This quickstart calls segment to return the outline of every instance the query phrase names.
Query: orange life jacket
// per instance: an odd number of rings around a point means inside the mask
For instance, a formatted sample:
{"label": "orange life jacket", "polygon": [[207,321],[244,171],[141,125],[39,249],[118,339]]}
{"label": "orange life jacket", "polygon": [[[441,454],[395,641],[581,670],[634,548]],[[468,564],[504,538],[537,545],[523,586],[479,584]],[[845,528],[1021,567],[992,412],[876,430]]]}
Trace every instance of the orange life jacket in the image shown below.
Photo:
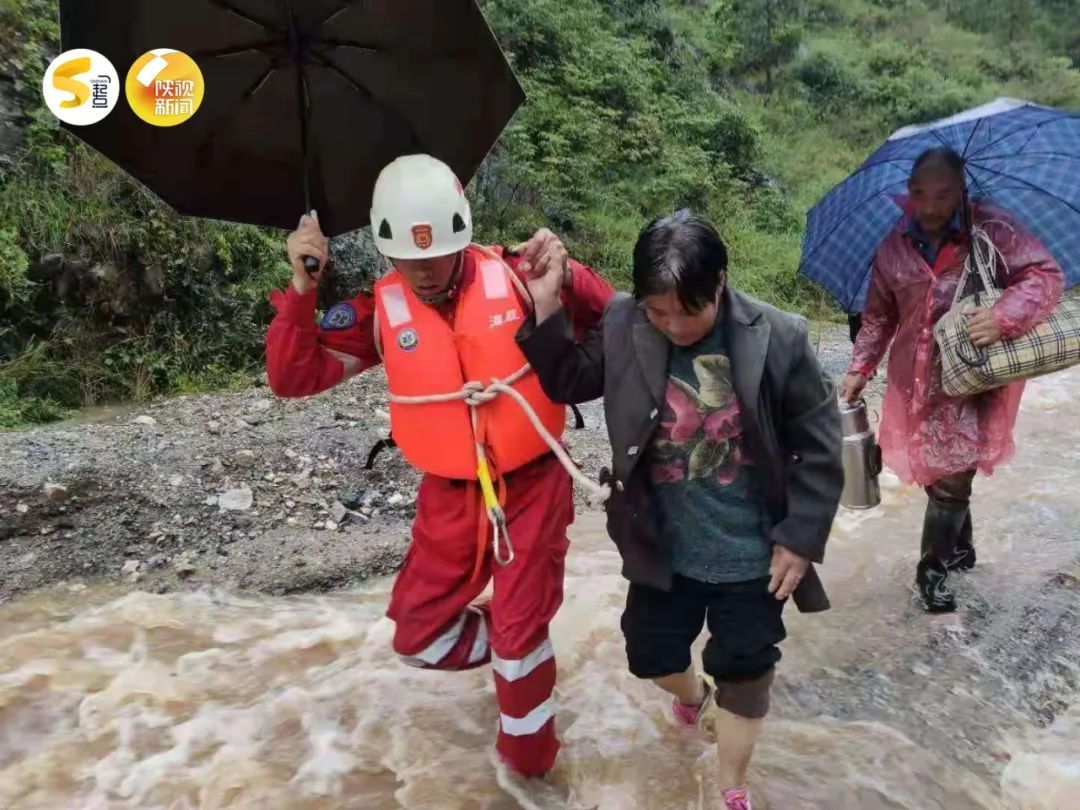
{"label": "orange life jacket", "polygon": [[[375,283],[377,328],[391,395],[406,397],[459,393],[470,380],[488,386],[494,379],[505,380],[528,363],[514,340],[527,311],[507,265],[497,255],[476,246],[468,247],[476,267],[475,277],[459,297],[453,327],[431,306],[420,301],[395,269]],[[451,479],[477,480],[477,440],[484,446],[486,455],[498,473],[510,472],[550,451],[521,407],[506,394],[500,394],[491,402],[478,406],[476,438],[473,431],[470,409],[462,400],[419,404],[390,403],[392,435],[406,459],[422,471]],[[530,372],[511,386],[527,400],[551,435],[561,437],[565,424],[565,408],[545,397],[535,372]]]}

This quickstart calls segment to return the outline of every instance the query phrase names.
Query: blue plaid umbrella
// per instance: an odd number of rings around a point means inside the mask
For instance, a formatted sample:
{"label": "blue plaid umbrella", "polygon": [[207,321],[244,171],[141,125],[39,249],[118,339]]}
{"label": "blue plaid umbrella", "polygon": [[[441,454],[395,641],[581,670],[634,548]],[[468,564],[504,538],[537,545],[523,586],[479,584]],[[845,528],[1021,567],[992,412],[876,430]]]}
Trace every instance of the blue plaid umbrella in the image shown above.
{"label": "blue plaid umbrella", "polygon": [[1068,286],[1080,283],[1080,112],[1067,112],[1004,97],[988,104],[930,124],[907,127],[896,132],[856,172],[830,191],[808,214],[799,270],[832,294],[847,313],[861,312],[867,294],[872,260],[878,246],[903,214],[895,197],[905,192],[914,161],[925,149],[948,146],[966,158],[968,191],[974,199],[987,198],[1011,213],[1041,240],[1063,268]]}

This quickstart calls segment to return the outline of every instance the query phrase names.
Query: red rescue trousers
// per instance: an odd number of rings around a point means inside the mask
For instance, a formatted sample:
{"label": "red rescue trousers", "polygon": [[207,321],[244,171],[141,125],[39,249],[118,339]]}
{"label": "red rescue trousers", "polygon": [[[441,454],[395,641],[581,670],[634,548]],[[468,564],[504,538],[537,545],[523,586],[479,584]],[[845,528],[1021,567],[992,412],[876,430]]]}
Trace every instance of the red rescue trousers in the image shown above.
{"label": "red rescue trousers", "polygon": [[[568,548],[567,529],[573,518],[572,480],[554,456],[548,455],[505,476],[505,511],[515,558],[506,568],[496,563],[489,540],[479,576],[475,577],[478,522],[481,518],[481,497],[478,485],[425,475],[420,487],[411,544],[403,568],[396,581],[387,614],[396,624],[394,649],[409,665],[440,670],[464,670],[492,663],[500,716],[496,751],[511,767],[524,776],[539,776],[551,770],[559,747],[551,698],[556,678],[556,665],[547,627],[562,603],[565,556]],[[494,595],[489,605],[471,605],[493,577]]]}

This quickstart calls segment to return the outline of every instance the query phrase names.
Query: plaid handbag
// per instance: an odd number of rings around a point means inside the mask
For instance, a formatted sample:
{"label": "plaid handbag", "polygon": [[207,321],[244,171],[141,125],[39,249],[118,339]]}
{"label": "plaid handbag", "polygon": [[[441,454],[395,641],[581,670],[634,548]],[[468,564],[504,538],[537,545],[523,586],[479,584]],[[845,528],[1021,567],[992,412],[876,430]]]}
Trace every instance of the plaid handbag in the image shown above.
{"label": "plaid handbag", "polygon": [[[975,347],[968,337],[965,311],[972,307],[990,307],[1003,295],[994,282],[999,252],[984,230],[978,229],[972,231],[972,248],[951,309],[935,325],[934,332],[941,356],[941,381],[943,390],[952,397],[968,397],[1020,380],[1044,375],[1080,363],[1080,299],[1064,298],[1047,318],[1031,330],[1013,339],[1002,340],[988,347]],[[965,295],[970,286],[975,288],[973,294]]]}

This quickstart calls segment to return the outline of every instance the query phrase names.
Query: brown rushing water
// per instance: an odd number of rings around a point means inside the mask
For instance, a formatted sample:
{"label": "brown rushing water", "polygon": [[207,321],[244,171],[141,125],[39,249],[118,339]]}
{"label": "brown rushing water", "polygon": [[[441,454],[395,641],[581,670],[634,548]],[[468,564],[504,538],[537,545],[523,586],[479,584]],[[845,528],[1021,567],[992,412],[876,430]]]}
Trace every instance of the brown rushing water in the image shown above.
{"label": "brown rushing water", "polygon": [[[599,514],[580,517],[568,566],[566,603],[552,630],[561,668],[558,695],[563,753],[549,783],[522,788],[498,777],[488,757],[497,719],[490,677],[485,671],[451,675],[409,670],[390,652],[391,625],[382,615],[390,584],[385,580],[351,592],[299,598],[239,597],[216,592],[162,596],[111,590],[53,591],[0,607],[0,807],[13,810],[111,810],[115,808],[313,810],[336,808],[442,808],[459,810],[582,807],[616,810],[708,808],[711,758],[704,742],[669,725],[665,698],[627,673],[618,621],[626,586]],[[835,609],[813,617],[788,611],[789,634],[770,721],[751,772],[756,808],[948,809],[1080,809],[1080,486],[1080,369],[1032,383],[1021,415],[1019,459],[994,477],[977,481],[975,512],[979,567],[958,580],[963,611],[951,617],[927,617],[912,603],[911,584],[924,498],[886,476],[881,509],[840,515],[823,572]]]}

